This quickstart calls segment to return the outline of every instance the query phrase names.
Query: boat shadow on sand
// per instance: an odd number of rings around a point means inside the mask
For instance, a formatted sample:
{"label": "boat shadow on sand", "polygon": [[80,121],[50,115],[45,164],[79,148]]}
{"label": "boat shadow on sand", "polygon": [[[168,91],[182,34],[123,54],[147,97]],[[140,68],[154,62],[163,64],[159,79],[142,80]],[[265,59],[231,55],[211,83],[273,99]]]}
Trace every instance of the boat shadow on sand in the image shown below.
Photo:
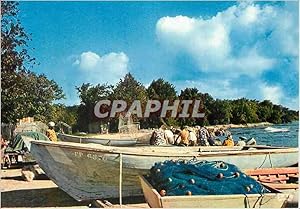
{"label": "boat shadow on sand", "polygon": [[15,190],[11,191],[1,192],[1,207],[26,207],[24,208],[31,207],[58,207],[77,206],[75,207],[81,206],[85,206],[89,205],[89,202],[79,202],[75,200],[64,192],[58,188],[45,188],[41,189],[31,189]]}
{"label": "boat shadow on sand", "polygon": [[[4,179],[11,180],[22,181],[23,183],[24,179],[22,176],[18,175],[16,176],[11,176],[5,177],[1,177],[2,180],[6,180]],[[38,175],[33,179],[38,180],[49,180],[49,177],[45,174],[40,174]]]}

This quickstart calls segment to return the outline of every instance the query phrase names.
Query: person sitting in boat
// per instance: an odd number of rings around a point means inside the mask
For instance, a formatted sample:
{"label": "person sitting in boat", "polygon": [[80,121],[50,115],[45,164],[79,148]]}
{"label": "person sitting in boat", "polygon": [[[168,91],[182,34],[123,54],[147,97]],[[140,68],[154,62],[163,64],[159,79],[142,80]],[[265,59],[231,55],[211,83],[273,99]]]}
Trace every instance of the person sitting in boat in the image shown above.
{"label": "person sitting in boat", "polygon": [[163,124],[159,129],[153,132],[151,137],[150,140],[150,145],[160,146],[161,145],[167,145],[168,143],[168,141],[167,141],[165,132],[166,128]]}
{"label": "person sitting in boat", "polygon": [[8,154],[5,153],[5,151],[8,146],[9,142],[5,139],[2,136],[1,139],[1,150],[0,155],[1,169],[3,165],[8,164],[9,166],[10,162],[10,159],[8,155]]}
{"label": "person sitting in boat", "polygon": [[237,146],[245,146],[246,144],[246,142],[244,142],[248,139],[245,137],[238,137],[241,139],[234,145]]}
{"label": "person sitting in boat", "polygon": [[164,131],[164,135],[167,143],[173,145],[175,142],[174,135],[172,131],[167,129],[165,130]]}
{"label": "person sitting in boat", "polygon": [[234,146],[234,142],[232,136],[230,135],[229,134],[223,142],[222,146]]}
{"label": "person sitting in boat", "polygon": [[54,129],[55,125],[55,123],[51,121],[51,122],[48,123],[48,127],[49,127],[47,131],[46,132],[46,136],[51,140],[49,141],[57,142],[57,137],[56,133]]}
{"label": "person sitting in boat", "polygon": [[187,146],[189,145],[189,133],[187,125],[186,127],[185,125],[183,129],[180,133],[181,140],[180,145]]}
{"label": "person sitting in boat", "polygon": [[170,130],[172,130],[174,138],[174,145],[180,145],[181,141],[181,136],[180,135],[181,131],[182,130],[173,128]]}
{"label": "person sitting in boat", "polygon": [[224,135],[227,136],[232,135],[232,133],[228,130],[224,130]]}
{"label": "person sitting in boat", "polygon": [[182,139],[181,138],[180,134],[181,130],[178,134],[174,134],[174,145],[180,145]]}
{"label": "person sitting in boat", "polygon": [[162,145],[166,145],[166,142],[164,138],[164,134],[163,131],[157,130],[155,130],[152,134],[151,138],[150,139],[150,145],[154,145],[157,146]]}
{"label": "person sitting in boat", "polygon": [[209,137],[207,139],[210,146],[216,146],[215,140],[216,142],[215,138],[216,140],[216,136],[214,132],[214,129],[208,129]]}
{"label": "person sitting in boat", "polygon": [[198,140],[198,144],[201,146],[209,146],[208,137],[209,139],[209,134],[208,130],[204,127],[201,127],[199,131],[198,137],[199,136]]}
{"label": "person sitting in boat", "polygon": [[258,143],[256,141],[253,137],[251,138],[246,141],[246,145],[255,145]]}
{"label": "person sitting in boat", "polygon": [[197,144],[197,138],[196,134],[192,128],[188,128],[187,130],[189,131],[189,137],[188,135],[189,145],[194,146],[198,145]]}
{"label": "person sitting in boat", "polygon": [[218,138],[215,138],[214,141],[214,146],[222,146],[222,140]]}

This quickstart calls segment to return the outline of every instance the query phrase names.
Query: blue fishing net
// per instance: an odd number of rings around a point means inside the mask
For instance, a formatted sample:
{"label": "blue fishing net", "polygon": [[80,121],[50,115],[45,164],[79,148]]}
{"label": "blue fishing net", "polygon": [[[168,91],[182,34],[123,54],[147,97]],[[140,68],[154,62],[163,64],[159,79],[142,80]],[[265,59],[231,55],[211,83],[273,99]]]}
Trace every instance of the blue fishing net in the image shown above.
{"label": "blue fishing net", "polygon": [[173,196],[184,195],[214,195],[237,194],[261,194],[271,192],[264,187],[258,182],[242,172],[234,165],[220,161],[206,161],[192,160],[188,161],[184,160],[179,160],[177,161],[172,160],[164,162],[156,163],[151,169],[149,179],[150,183],[163,195]]}

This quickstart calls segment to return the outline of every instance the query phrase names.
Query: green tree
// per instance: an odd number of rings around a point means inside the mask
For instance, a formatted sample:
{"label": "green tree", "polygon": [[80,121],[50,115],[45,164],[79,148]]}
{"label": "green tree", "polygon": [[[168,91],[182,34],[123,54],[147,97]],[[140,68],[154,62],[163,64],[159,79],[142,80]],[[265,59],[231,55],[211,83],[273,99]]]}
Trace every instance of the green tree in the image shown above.
{"label": "green tree", "polygon": [[254,101],[251,101],[245,98],[240,99],[234,100],[232,102],[232,116],[231,121],[236,124],[240,124],[253,123],[260,121],[259,120],[257,113],[257,102],[253,100]]}
{"label": "green tree", "polygon": [[270,118],[270,122],[272,123],[276,123],[278,124],[283,122],[282,119],[283,115],[284,115],[283,111],[283,107],[280,105],[273,105],[273,110]]}
{"label": "green tree", "polygon": [[257,115],[258,115],[260,121],[265,122],[269,121],[272,114],[273,105],[271,101],[267,100],[265,100],[261,102],[258,105]]}
{"label": "green tree", "polygon": [[[110,99],[112,94],[113,86],[105,84],[99,84],[95,86],[94,86],[89,83],[83,83],[80,87],[76,87],[80,100],[80,104],[78,108],[78,118],[77,122],[78,128],[81,131],[88,131],[88,126],[91,122],[98,121],[100,120],[94,116],[94,108],[96,104],[99,100]],[[107,122],[108,119],[102,119],[103,122]]]}
{"label": "green tree", "polygon": [[63,104],[53,104],[47,113],[49,113],[46,115],[47,121],[54,121],[57,125],[59,122],[63,122],[73,127],[76,127],[77,122],[78,118],[77,119],[78,106],[74,105],[75,106],[66,106]]}
{"label": "green tree", "polygon": [[176,93],[175,86],[172,84],[166,81],[165,81],[161,78],[160,78],[156,80],[153,80],[147,90],[148,97],[151,99],[164,100],[174,100],[176,97]]}
{"label": "green tree", "polygon": [[205,117],[200,121],[200,125],[208,125],[210,124],[208,119],[210,114],[211,114],[212,110],[212,106],[214,102],[214,101],[213,97],[209,94],[207,93],[203,93],[205,94],[201,94],[201,96],[203,103],[203,107],[202,107],[204,111],[205,115]]}
{"label": "green tree", "polygon": [[113,90],[113,95],[112,95],[114,99],[117,99],[126,101],[129,105],[135,100],[140,100],[142,104],[143,102],[144,104],[147,99],[147,95],[146,88],[139,82],[133,77],[131,73],[127,73],[124,77],[123,79],[122,79],[118,82]]}
{"label": "green tree", "polygon": [[230,118],[232,117],[231,110],[232,109],[231,104],[229,100],[223,100],[217,99],[212,105],[210,109],[211,109],[211,112],[208,118],[209,122],[214,125],[219,124],[229,124],[230,122]]}
{"label": "green tree", "polygon": [[2,16],[1,23],[1,67],[2,72],[16,72],[24,70],[31,67],[35,62],[35,58],[32,58],[28,53],[28,47],[27,43],[31,40],[29,36],[25,31],[21,24],[20,20],[18,18],[19,9],[18,8],[18,2],[10,1],[1,1],[1,12]]}
{"label": "green tree", "polygon": [[[152,81],[150,85],[147,89],[147,94],[149,98],[149,99],[156,100],[160,100],[161,102],[164,100],[168,100],[171,102],[176,99],[176,93],[175,86],[169,82],[161,78]],[[162,124],[171,126],[172,125],[177,125],[178,123],[177,119],[168,117],[166,118],[162,118],[160,117],[160,113],[159,111],[155,113],[152,113],[148,119],[146,119],[147,123],[148,126],[157,128],[161,126]]]}
{"label": "green tree", "polygon": [[[202,95],[197,88],[185,88],[183,91],[182,89],[179,96],[180,100],[200,100],[202,99]],[[191,117],[189,118],[181,118],[179,119],[179,123],[181,127],[186,125],[191,126],[193,126],[197,124],[198,121],[198,124],[201,123],[201,120],[195,118],[191,118]],[[193,112],[192,111],[192,108],[190,105],[189,113]],[[201,106],[203,107],[203,101],[200,102],[202,102]],[[180,108],[180,112],[181,110],[183,108]]]}
{"label": "green tree", "polygon": [[205,125],[209,125],[209,121],[208,118],[211,113],[211,107],[214,102],[214,100],[212,96],[210,94],[206,93],[202,93],[196,88],[186,88],[180,93],[179,98],[183,100],[201,100],[200,107],[201,111],[206,114],[205,115],[204,118],[196,118],[198,119],[192,118],[184,119],[182,120],[183,124],[181,125]]}
{"label": "green tree", "polygon": [[32,58],[28,53],[28,47],[27,42],[31,40],[23,28],[19,19],[18,18],[18,2],[4,1],[1,4],[2,19],[1,24],[1,84],[2,90],[1,94],[2,114],[2,121],[6,123],[15,123],[17,119],[29,116],[33,116],[38,119],[45,120],[44,116],[50,107],[53,101],[63,98],[63,93],[60,87],[56,83],[55,81],[47,79],[46,75],[39,75],[32,72],[30,70],[35,64],[35,58]]}
{"label": "green tree", "polygon": [[289,109],[285,107],[283,107],[283,111],[282,122],[285,123],[291,122],[297,120],[299,120],[299,112],[292,110]]}
{"label": "green tree", "polygon": [[[138,100],[141,102],[142,110],[144,110],[147,99],[148,98],[146,89],[140,82],[135,79],[131,73],[127,73],[124,77],[124,78],[119,81],[116,85],[113,91],[113,96],[112,94],[113,99],[122,100],[126,101],[127,103],[127,109],[129,108],[134,100]],[[147,124],[146,119],[142,118],[138,118],[136,115],[132,115],[132,118],[134,122],[140,122],[141,127],[144,128],[148,125]],[[117,130],[118,123],[118,119],[116,118],[112,118],[111,121],[111,127],[113,130]]]}

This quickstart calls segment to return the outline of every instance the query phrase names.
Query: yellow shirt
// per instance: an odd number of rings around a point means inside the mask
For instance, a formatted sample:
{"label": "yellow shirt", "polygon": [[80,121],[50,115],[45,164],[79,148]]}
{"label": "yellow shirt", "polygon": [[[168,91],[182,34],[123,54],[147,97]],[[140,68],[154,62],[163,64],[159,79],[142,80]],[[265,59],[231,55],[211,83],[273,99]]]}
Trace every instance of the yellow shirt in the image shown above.
{"label": "yellow shirt", "polygon": [[57,137],[55,131],[53,129],[49,129],[46,131],[46,135],[51,141],[56,142],[57,142]]}
{"label": "yellow shirt", "polygon": [[234,141],[230,139],[226,139],[226,141],[225,139],[222,145],[225,146],[234,146]]}
{"label": "yellow shirt", "polygon": [[185,130],[182,130],[180,134],[181,138],[181,143],[187,145],[189,145],[189,141],[188,136],[189,138],[189,132],[188,131],[184,129]]}

